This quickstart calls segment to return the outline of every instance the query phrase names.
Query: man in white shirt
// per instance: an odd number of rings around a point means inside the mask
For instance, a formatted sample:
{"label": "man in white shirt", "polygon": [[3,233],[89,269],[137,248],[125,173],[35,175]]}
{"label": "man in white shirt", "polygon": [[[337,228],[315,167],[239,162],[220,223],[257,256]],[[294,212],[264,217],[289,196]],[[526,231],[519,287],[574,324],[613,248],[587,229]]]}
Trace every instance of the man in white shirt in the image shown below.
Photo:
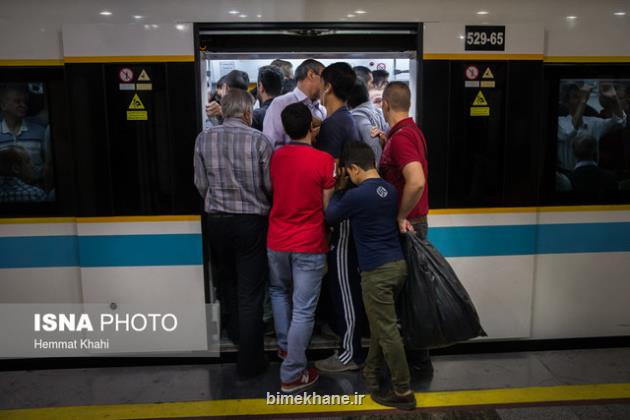
{"label": "man in white shirt", "polygon": [[[297,82],[297,87],[292,91],[275,98],[267,110],[263,123],[263,132],[273,143],[275,149],[291,141],[285,132],[281,119],[281,113],[285,107],[293,103],[302,102],[307,105],[314,118],[314,125],[317,125],[326,118],[326,109],[319,103],[320,83],[321,73],[324,69],[324,65],[318,61],[313,59],[307,59],[298,66],[295,72],[295,78]],[[319,128],[314,132],[314,136],[318,135]]]}
{"label": "man in white shirt", "polygon": [[558,159],[561,169],[569,171],[575,169],[576,159],[573,153],[573,141],[578,135],[587,135],[595,139],[599,145],[600,139],[611,130],[624,127],[627,119],[613,85],[609,83],[600,83],[600,103],[612,111],[612,118],[603,118],[583,115],[594,86],[586,84],[580,88],[576,85],[569,85],[567,95],[567,104],[569,108],[569,115],[558,117],[558,131],[557,135]]}

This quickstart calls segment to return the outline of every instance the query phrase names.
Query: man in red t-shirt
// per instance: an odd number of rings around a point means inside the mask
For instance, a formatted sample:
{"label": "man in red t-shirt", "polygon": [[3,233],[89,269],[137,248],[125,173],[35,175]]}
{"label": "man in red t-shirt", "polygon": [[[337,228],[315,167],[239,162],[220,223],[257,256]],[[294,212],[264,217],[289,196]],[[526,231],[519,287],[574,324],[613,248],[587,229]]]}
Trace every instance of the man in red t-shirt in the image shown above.
{"label": "man in red t-shirt", "polygon": [[280,115],[285,131],[292,141],[274,152],[271,161],[270,168],[273,196],[273,202],[270,214],[267,241],[270,276],[270,294],[278,347],[278,356],[284,359],[280,371],[283,392],[294,392],[305,388],[315,383],[319,376],[315,368],[307,369],[306,349],[310,340],[314,324],[315,312],[320,293],[322,279],[326,270],[326,258],[329,247],[327,242],[324,209],[332,195],[335,182],[335,162],[332,156],[311,146],[313,133],[311,112],[307,106],[299,102],[287,106]]}
{"label": "man in red t-shirt", "polygon": [[380,170],[382,177],[396,188],[400,196],[398,223],[401,233],[415,230],[421,238],[426,238],[427,215],[429,210],[428,197],[428,187],[426,181],[428,174],[428,165],[426,153],[426,141],[423,134],[409,114],[411,94],[407,85],[401,82],[393,82],[388,84],[383,94],[383,110],[384,116],[391,128],[387,136],[380,163]]}
{"label": "man in red t-shirt", "polygon": [[[382,110],[385,118],[391,128],[386,138],[380,164],[381,177],[394,186],[399,194],[399,208],[397,219],[400,232],[415,231],[417,236],[422,239],[426,239],[428,227],[427,216],[429,208],[428,199],[428,187],[426,181],[428,174],[427,150],[426,141],[423,134],[409,114],[411,102],[411,93],[409,88],[404,82],[390,82],[383,92]],[[423,375],[432,375],[433,369],[428,350],[424,349],[407,349],[407,357],[411,370],[418,372]]]}

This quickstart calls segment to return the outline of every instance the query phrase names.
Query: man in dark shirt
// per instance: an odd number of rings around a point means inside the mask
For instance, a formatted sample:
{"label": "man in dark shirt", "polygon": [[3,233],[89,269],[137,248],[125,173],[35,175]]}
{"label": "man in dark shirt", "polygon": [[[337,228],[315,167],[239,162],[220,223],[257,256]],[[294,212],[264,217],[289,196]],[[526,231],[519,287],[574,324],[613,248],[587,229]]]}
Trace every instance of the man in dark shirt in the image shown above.
{"label": "man in dark shirt", "polygon": [[[336,192],[326,209],[326,221],[331,224],[349,218],[355,238],[361,275],[362,295],[368,318],[371,333],[370,346],[364,369],[364,376],[374,401],[384,405],[405,409],[413,409],[416,405],[415,397],[410,388],[410,376],[403,343],[397,327],[395,300],[407,276],[407,267],[403,255],[396,223],[396,218],[398,211],[398,198],[396,189],[390,184],[380,178],[376,169],[374,155],[370,147],[363,143],[354,142],[348,145],[344,151],[345,170],[351,181],[358,187]],[[389,369],[393,389],[387,390],[381,389],[377,374],[382,367],[384,361]]]}
{"label": "man in dark shirt", "polygon": [[360,141],[360,136],[351,114],[346,103],[356,81],[356,75],[348,63],[338,62],[330,65],[322,71],[321,78],[320,100],[326,109],[327,118],[322,123],[316,146],[319,149],[329,153],[338,161],[346,141]]}
{"label": "man in dark shirt", "polygon": [[[362,304],[360,278],[358,274],[356,250],[352,239],[349,220],[342,220],[335,226],[328,260],[329,270],[325,281],[331,305],[328,312],[333,330],[341,337],[339,349],[331,357],[315,362],[316,368],[323,372],[332,373],[359,369],[365,357],[365,352],[361,346],[361,337],[365,324],[365,312]],[[355,84],[356,76],[351,67],[346,63],[338,62],[327,67],[321,72],[320,98],[326,109],[327,117],[322,123],[315,147],[330,154],[338,163],[344,145],[351,141],[358,141],[360,137],[353,118],[345,104]]]}
{"label": "man in dark shirt", "polygon": [[257,95],[260,102],[260,107],[253,111],[253,117],[252,128],[262,131],[265,114],[273,99],[281,94],[283,83],[283,73],[278,67],[270,65],[268,66],[260,67],[258,74]]}

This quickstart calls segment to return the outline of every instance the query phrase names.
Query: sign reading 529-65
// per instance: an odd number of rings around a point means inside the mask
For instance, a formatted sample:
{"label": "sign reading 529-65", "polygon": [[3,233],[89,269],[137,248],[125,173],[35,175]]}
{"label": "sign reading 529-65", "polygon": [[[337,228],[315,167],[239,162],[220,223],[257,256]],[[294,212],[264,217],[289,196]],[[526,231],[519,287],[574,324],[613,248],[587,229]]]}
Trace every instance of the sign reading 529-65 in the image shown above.
{"label": "sign reading 529-65", "polygon": [[465,50],[470,51],[505,51],[505,26],[466,26]]}

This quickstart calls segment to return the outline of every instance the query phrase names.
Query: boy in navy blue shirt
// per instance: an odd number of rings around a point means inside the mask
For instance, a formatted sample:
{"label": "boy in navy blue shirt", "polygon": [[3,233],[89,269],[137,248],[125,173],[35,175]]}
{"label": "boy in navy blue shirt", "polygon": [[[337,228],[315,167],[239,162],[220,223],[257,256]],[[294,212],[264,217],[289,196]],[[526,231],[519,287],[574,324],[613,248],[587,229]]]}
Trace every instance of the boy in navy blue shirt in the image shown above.
{"label": "boy in navy blue shirt", "polygon": [[[381,179],[376,169],[374,154],[371,148],[364,143],[352,142],[345,147],[342,160],[349,178],[358,187],[335,193],[325,211],[327,223],[332,224],[349,217],[356,245],[361,279],[362,294],[371,333],[370,346],[363,373],[374,401],[383,405],[412,410],[416,405],[415,397],[410,388],[410,376],[402,340],[397,327],[397,317],[395,307],[395,299],[407,277],[407,268],[402,251],[396,219],[398,212],[398,199],[396,190],[392,185]],[[393,389],[387,390],[380,389],[377,373],[384,361],[390,372]]]}

